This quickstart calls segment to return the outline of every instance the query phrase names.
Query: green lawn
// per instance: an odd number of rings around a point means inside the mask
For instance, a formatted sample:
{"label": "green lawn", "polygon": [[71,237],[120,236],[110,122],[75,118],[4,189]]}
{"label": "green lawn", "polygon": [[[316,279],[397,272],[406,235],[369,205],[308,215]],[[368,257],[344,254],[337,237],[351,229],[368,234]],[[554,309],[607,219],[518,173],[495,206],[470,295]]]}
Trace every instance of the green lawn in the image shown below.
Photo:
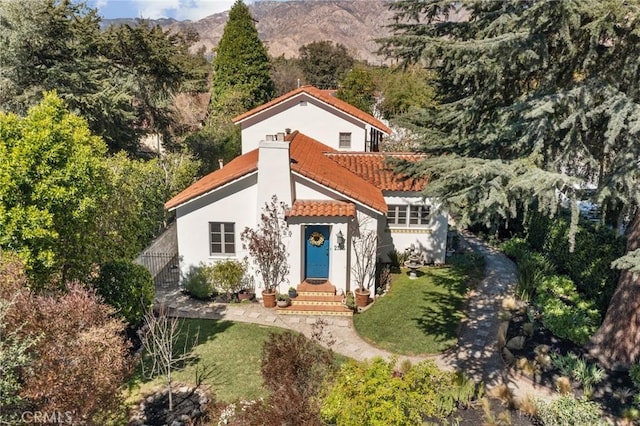
{"label": "green lawn", "polygon": [[400,274],[394,275],[390,292],[376,301],[374,305],[364,312],[354,316],[354,324],[359,334],[369,342],[394,353],[410,355],[439,353],[456,344],[458,327],[464,315],[462,311],[468,284],[471,280],[479,280],[482,276],[482,259],[474,255],[456,256],[449,258],[449,265],[441,268],[421,268],[418,279],[411,280],[408,275],[408,271],[403,269]]}
{"label": "green lawn", "polygon": [[[211,372],[203,382],[214,391],[217,400],[229,402],[239,399],[254,399],[267,396],[262,386],[262,379],[260,373],[260,362],[262,347],[271,331],[282,332],[283,329],[252,324],[212,320],[195,320],[185,319],[182,328],[184,334],[187,330],[191,336],[199,329],[199,339],[194,351],[197,356],[197,361],[189,364],[174,374],[174,378],[176,382],[194,383],[197,369]],[[135,398],[140,393],[165,383],[159,377],[149,381],[145,378],[141,378],[139,371],[132,385],[130,400]]]}
{"label": "green lawn", "polygon": [[[194,350],[197,359],[174,373],[174,382],[195,383],[196,371],[212,371],[203,382],[214,392],[217,401],[232,402],[239,399],[250,400],[266,396],[266,392],[262,386],[262,377],[260,373],[260,361],[263,344],[271,332],[285,332],[285,329],[254,324],[225,321],[184,319],[181,331],[192,336],[199,330],[198,343]],[[143,393],[155,387],[164,385],[163,379],[157,378],[150,380],[142,377],[138,365],[135,377],[130,382],[127,400],[133,402]],[[337,355],[336,360],[339,364],[345,361],[346,357]],[[183,348],[183,342],[179,342],[178,347]]]}

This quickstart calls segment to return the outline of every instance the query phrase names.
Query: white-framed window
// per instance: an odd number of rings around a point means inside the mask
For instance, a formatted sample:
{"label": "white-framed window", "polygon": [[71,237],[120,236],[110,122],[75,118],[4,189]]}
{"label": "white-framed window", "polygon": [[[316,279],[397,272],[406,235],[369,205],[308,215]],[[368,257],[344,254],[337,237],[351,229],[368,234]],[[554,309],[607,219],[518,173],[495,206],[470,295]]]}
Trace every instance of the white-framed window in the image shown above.
{"label": "white-framed window", "polygon": [[428,225],[429,221],[430,207],[423,205],[409,205],[409,225]]}
{"label": "white-framed window", "polygon": [[387,220],[387,224],[390,226],[402,226],[406,227],[419,226],[425,226],[429,225],[430,206],[422,205],[388,205]]}
{"label": "white-framed window", "polygon": [[340,132],[339,135],[339,148],[344,149],[350,149],[351,147],[351,133],[344,132]]}
{"label": "white-framed window", "polygon": [[388,225],[406,225],[407,221],[407,205],[388,205],[387,220]]}
{"label": "white-framed window", "polygon": [[235,254],[235,224],[231,222],[209,222],[210,246],[210,255],[227,254]]}

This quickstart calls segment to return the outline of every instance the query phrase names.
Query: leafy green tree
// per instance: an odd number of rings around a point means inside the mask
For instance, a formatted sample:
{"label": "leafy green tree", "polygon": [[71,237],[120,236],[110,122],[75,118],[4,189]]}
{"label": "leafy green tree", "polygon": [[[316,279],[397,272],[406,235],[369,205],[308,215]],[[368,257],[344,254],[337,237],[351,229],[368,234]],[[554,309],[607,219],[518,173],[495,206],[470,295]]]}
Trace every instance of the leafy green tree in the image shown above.
{"label": "leafy green tree", "polygon": [[[494,225],[508,219],[519,218],[534,209],[551,216],[564,204],[572,213],[571,229],[575,232],[578,215],[578,200],[589,197],[583,188],[596,187],[591,198],[616,219],[635,213],[640,199],[637,160],[640,156],[640,146],[637,142],[640,131],[640,81],[637,77],[640,52],[637,33],[640,18],[636,2],[569,0],[560,2],[484,1],[447,2],[435,1],[410,1],[391,3],[398,20],[391,26],[395,34],[384,42],[383,50],[406,63],[420,63],[437,71],[436,88],[441,104],[414,115],[414,123],[423,128],[424,150],[433,155],[413,166],[406,164],[399,168],[415,175],[431,175],[424,195],[441,197],[447,207],[460,213],[462,223],[479,222]],[[635,325],[640,321],[640,288],[633,273],[623,272],[603,324],[594,339],[594,352],[607,366],[617,363],[628,365],[640,357],[640,336]],[[441,20],[458,7],[464,7],[469,13],[468,21],[452,22]],[[628,250],[638,249],[640,233],[631,235]]]}
{"label": "leafy green tree", "polygon": [[23,115],[32,106],[41,101],[43,91],[56,90],[71,108],[86,119],[92,132],[102,137],[113,152],[123,149],[131,153],[137,153],[139,137],[146,131],[165,131],[172,121],[169,111],[170,95],[182,82],[207,79],[202,75],[196,75],[203,67],[197,56],[189,53],[187,48],[198,38],[192,33],[169,33],[142,21],[135,26],[112,27],[102,32],[96,10],[89,8],[84,3],[67,0],[33,0],[26,3],[18,0],[0,1],[0,40],[4,41],[0,54],[0,109]]}
{"label": "leafy green tree", "polygon": [[300,65],[304,74],[307,83],[323,89],[337,88],[339,83],[353,66],[355,62],[354,58],[350,55],[345,46],[341,44],[334,45],[331,41],[326,40],[312,42],[302,46],[299,50],[299,55]]}
{"label": "leafy green tree", "polygon": [[46,93],[41,104],[31,109],[25,119],[13,114],[0,113],[0,249],[15,251],[25,263],[28,272],[37,284],[47,284],[54,275],[63,282],[68,279],[86,276],[91,266],[97,236],[93,232],[100,202],[106,194],[106,171],[103,162],[106,148],[101,139],[91,134],[85,120],[69,112],[60,98],[54,93]]}
{"label": "leafy green tree", "polygon": [[376,100],[375,95],[377,88],[372,71],[368,68],[361,65],[357,65],[347,73],[345,77],[341,82],[338,90],[336,96],[340,99],[362,110],[371,114]]}
{"label": "leafy green tree", "polygon": [[379,106],[380,111],[385,118],[390,119],[395,119],[413,109],[421,109],[436,106],[435,91],[430,82],[433,77],[430,73],[420,66],[416,65],[411,66],[403,67],[397,66],[384,70],[378,74],[378,84],[382,93],[382,99]]}
{"label": "leafy green tree", "polygon": [[212,99],[211,104],[215,114],[229,115],[238,114],[262,104],[272,99],[275,92],[275,87],[270,75],[270,64],[265,46],[259,38],[254,21],[247,7],[241,0],[237,0],[229,12],[229,17],[224,29],[222,37],[217,47],[213,65]]}
{"label": "leafy green tree", "polygon": [[150,273],[144,266],[128,261],[112,261],[100,266],[100,273],[94,283],[98,294],[104,298],[105,302],[115,308],[118,315],[124,318],[133,329],[142,322],[145,313],[149,311],[154,299],[154,282]]}
{"label": "leafy green tree", "polygon": [[305,77],[298,58],[286,58],[282,55],[271,59],[271,76],[275,86],[275,96],[279,96],[284,94],[299,87],[305,79]]}
{"label": "leafy green tree", "polygon": [[195,181],[200,164],[186,153],[170,153],[151,160],[132,159],[122,152],[106,159],[105,163],[108,173],[106,181],[107,195],[100,204],[100,214],[96,216],[96,234],[101,237],[95,243],[98,248],[94,261],[101,264],[114,260],[132,260],[165,228],[170,219],[169,213],[164,209],[164,202]]}

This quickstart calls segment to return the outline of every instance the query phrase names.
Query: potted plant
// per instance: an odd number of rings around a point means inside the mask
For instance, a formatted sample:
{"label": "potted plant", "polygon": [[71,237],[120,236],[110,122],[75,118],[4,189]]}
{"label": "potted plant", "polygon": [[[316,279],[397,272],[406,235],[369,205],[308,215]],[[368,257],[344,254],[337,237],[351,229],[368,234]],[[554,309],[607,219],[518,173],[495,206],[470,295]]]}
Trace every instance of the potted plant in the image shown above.
{"label": "potted plant", "polygon": [[376,257],[378,242],[377,231],[366,229],[366,219],[358,218],[355,224],[353,235],[358,235],[353,238],[352,243],[354,254],[351,267],[352,277],[357,286],[355,292],[356,305],[359,307],[364,307],[368,305],[370,300],[370,287],[375,280],[376,264]]}
{"label": "potted plant", "polygon": [[253,277],[250,277],[246,275],[243,277],[242,288],[238,293],[238,298],[241,302],[245,300],[253,300],[255,297],[255,286],[253,282]]}
{"label": "potted plant", "polygon": [[292,235],[284,218],[286,207],[284,203],[277,201],[275,194],[269,203],[265,203],[257,229],[247,227],[241,234],[244,249],[248,251],[257,272],[261,278],[264,286],[262,294],[264,307],[276,307],[276,290],[280,284],[286,281],[289,273],[288,254],[283,240]]}
{"label": "potted plant", "polygon": [[297,289],[293,287],[289,287],[288,291],[288,295],[290,298],[294,298],[297,297]]}
{"label": "potted plant", "polygon": [[289,306],[290,302],[290,298],[288,294],[282,293],[278,293],[276,297],[277,302],[277,306],[283,308]]}

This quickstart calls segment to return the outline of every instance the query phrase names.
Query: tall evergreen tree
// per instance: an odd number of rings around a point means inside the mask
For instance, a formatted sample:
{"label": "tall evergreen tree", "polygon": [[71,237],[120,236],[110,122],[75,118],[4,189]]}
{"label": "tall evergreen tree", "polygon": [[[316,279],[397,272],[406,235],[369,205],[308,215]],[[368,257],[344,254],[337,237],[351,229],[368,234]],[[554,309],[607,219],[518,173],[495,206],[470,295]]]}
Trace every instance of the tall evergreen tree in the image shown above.
{"label": "tall evergreen tree", "polygon": [[30,107],[41,101],[43,91],[55,90],[73,110],[79,112],[87,121],[92,132],[103,137],[111,151],[126,150],[131,153],[137,152],[139,136],[146,131],[164,131],[172,121],[167,112],[169,95],[189,76],[188,68],[192,65],[188,48],[195,40],[193,34],[163,32],[158,26],[154,27],[143,21],[134,27],[127,26],[113,27],[104,32],[100,31],[100,20],[96,11],[79,2],[68,0],[33,0],[26,3],[18,0],[0,1],[0,109],[24,115]]}
{"label": "tall evergreen tree", "polygon": [[231,9],[222,37],[217,47],[216,54],[213,64],[212,105],[215,114],[224,114],[233,115],[251,109],[272,99],[275,92],[275,86],[270,75],[270,64],[266,49],[260,39],[253,19],[247,7],[241,0],[237,0]]}
{"label": "tall evergreen tree", "polygon": [[[621,220],[635,213],[639,202],[638,171],[640,124],[640,6],[637,0],[626,2],[596,0],[464,2],[404,0],[390,5],[396,12],[393,36],[383,42],[383,51],[407,63],[420,63],[437,72],[436,86],[441,104],[438,108],[425,109],[413,115],[413,122],[424,129],[424,150],[434,155],[414,166],[404,164],[399,167],[415,175],[429,174],[431,179],[424,195],[442,197],[448,207],[460,212],[464,222],[481,221],[489,224],[519,216],[533,208],[553,216],[561,205],[569,205],[575,225],[578,215],[577,201],[586,198],[584,188],[593,187],[593,200]],[[640,288],[637,274],[624,272],[602,326],[594,338],[594,351],[606,365],[633,363],[640,357]],[[467,19],[442,19],[462,10]]]}

